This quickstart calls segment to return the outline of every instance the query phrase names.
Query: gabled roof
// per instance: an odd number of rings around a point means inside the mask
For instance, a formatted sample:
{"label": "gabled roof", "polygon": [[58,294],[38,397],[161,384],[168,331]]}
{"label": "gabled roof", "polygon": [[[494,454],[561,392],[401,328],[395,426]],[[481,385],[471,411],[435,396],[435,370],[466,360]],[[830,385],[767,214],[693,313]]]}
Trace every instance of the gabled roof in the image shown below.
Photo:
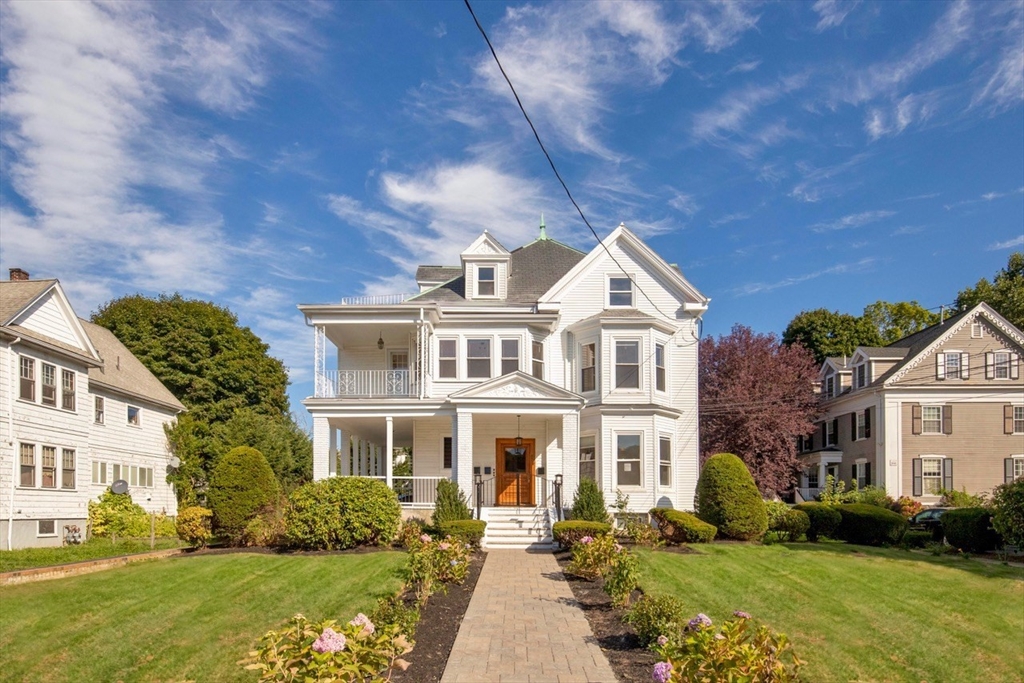
{"label": "gabled roof", "polygon": [[508,250],[495,238],[485,230],[460,256],[464,260],[468,258],[507,258],[509,254]]}
{"label": "gabled roof", "polygon": [[0,325],[7,325],[54,285],[59,281],[55,279],[47,279],[43,280],[7,281],[0,281]]}
{"label": "gabled roof", "polygon": [[519,371],[511,373],[468,387],[450,395],[449,399],[452,403],[507,402],[523,401],[532,404],[543,404],[567,406],[579,406],[586,402],[580,395]]}
{"label": "gabled roof", "polygon": [[460,276],[463,272],[461,266],[418,265],[415,278],[417,282],[422,283],[432,282],[435,283],[444,283]]}
{"label": "gabled roof", "polygon": [[185,406],[132,354],[130,350],[121,343],[112,332],[96,324],[80,319],[82,324],[103,361],[102,366],[90,368],[88,372],[90,384],[101,385],[122,393],[168,407],[176,411],[186,411]]}
{"label": "gabled roof", "polygon": [[859,352],[868,358],[873,359],[897,359],[904,358],[909,350],[907,347],[894,346],[882,347],[865,347],[863,346],[856,349],[855,353]]}
{"label": "gabled roof", "polygon": [[[57,279],[0,281],[0,330],[9,335],[23,338],[29,343],[72,356],[87,365],[94,365],[99,361],[99,357],[88,335],[81,325]],[[68,327],[68,331],[79,345],[69,343],[23,324],[31,318],[37,306],[46,306],[50,301],[54,303]]]}

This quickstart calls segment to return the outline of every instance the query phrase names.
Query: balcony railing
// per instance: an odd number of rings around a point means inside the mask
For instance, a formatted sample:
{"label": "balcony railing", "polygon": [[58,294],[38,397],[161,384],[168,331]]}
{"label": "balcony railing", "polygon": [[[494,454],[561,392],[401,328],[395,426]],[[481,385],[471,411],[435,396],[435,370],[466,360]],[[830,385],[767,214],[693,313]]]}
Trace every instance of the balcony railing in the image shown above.
{"label": "balcony railing", "polygon": [[391,305],[400,304],[413,295],[408,293],[400,294],[369,295],[346,297],[342,298],[340,304],[352,306],[361,305]]}
{"label": "balcony railing", "polygon": [[342,370],[338,371],[328,371],[318,376],[316,386],[316,398],[360,398],[407,397],[416,395],[417,391],[411,372],[407,370]]}

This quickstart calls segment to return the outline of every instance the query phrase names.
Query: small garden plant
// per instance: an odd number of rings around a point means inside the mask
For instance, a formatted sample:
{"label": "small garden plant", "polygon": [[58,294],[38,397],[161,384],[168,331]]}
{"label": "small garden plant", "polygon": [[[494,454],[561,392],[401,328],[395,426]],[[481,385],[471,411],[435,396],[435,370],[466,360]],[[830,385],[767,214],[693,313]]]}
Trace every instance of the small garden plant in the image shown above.
{"label": "small garden plant", "polygon": [[596,483],[592,479],[584,478],[580,481],[570,513],[570,520],[609,523],[609,518],[603,494]]}
{"label": "small garden plant", "polygon": [[416,593],[418,602],[422,604],[440,587],[443,591],[448,583],[462,584],[467,578],[469,571],[469,557],[471,546],[450,537],[437,541],[423,533],[416,541],[411,542],[409,549],[409,559],[408,568],[410,581]]}
{"label": "small garden plant", "polygon": [[593,581],[603,576],[613,557],[617,553],[616,548],[620,547],[612,535],[603,535],[598,537],[584,536],[572,546],[572,559],[567,568],[570,573],[585,579]]}

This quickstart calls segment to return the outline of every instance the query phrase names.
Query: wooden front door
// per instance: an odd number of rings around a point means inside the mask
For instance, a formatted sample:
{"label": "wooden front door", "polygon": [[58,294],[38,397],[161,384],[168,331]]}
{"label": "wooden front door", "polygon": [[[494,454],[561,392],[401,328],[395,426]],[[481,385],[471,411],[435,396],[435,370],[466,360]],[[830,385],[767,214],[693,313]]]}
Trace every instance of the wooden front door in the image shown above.
{"label": "wooden front door", "polygon": [[496,504],[514,506],[534,506],[534,477],[535,439],[522,439],[522,445],[517,447],[514,439],[496,439]]}

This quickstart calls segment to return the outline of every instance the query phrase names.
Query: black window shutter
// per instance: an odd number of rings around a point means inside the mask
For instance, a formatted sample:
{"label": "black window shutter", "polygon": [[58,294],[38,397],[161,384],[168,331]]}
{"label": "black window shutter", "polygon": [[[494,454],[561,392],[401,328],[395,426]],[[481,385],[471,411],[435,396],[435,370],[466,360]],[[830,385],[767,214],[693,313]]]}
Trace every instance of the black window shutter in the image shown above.
{"label": "black window shutter", "polygon": [[851,441],[858,439],[857,426],[857,413],[851,413]]}
{"label": "black window shutter", "polygon": [[824,421],[821,426],[822,444],[823,448],[828,446],[827,435],[827,429],[826,424]]}
{"label": "black window shutter", "polygon": [[867,408],[864,415],[865,425],[865,437],[871,437],[871,422],[870,418],[871,414],[871,409]]}
{"label": "black window shutter", "polygon": [[[912,404],[912,434],[919,435],[922,433],[922,408],[920,404]],[[918,496],[922,494],[914,494]]]}
{"label": "black window shutter", "polygon": [[913,496],[922,496],[923,494],[922,462],[921,458],[914,458],[912,461],[912,472],[913,476],[912,493]]}
{"label": "black window shutter", "polygon": [[833,426],[832,431],[833,435],[832,445],[838,444],[838,417],[832,420]]}
{"label": "black window shutter", "polygon": [[942,413],[943,417],[943,433],[948,435],[953,433],[952,424],[952,404],[943,405]]}
{"label": "black window shutter", "polygon": [[1014,479],[1014,458],[1004,458],[1004,483],[1011,483]]}
{"label": "black window shutter", "polygon": [[943,488],[949,490],[953,490],[953,466],[952,459],[947,457],[943,459]]}
{"label": "black window shutter", "polygon": [[872,484],[871,467],[871,463],[864,463],[865,473],[864,477],[865,481],[865,485],[867,486]]}

